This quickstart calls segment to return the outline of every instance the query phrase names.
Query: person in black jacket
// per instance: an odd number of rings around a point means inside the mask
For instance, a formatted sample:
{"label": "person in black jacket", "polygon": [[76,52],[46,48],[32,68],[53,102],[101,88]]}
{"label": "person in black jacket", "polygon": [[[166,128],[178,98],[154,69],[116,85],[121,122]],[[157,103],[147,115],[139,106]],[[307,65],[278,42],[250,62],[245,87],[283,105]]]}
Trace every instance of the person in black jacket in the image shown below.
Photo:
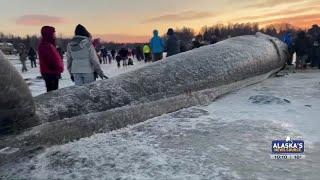
{"label": "person in black jacket", "polygon": [[313,64],[314,62],[313,66],[318,66],[319,70],[320,68],[320,33],[314,42],[313,41],[314,55],[314,60]]}
{"label": "person in black jacket", "polygon": [[121,59],[123,62],[123,66],[127,66],[128,64],[128,60],[129,52],[127,48],[126,47],[122,47],[119,51],[118,54],[121,58]]}
{"label": "person in black jacket", "polygon": [[313,67],[317,66],[318,62],[317,55],[318,43],[318,37],[320,34],[320,27],[316,24],[314,24],[311,29],[308,30],[307,34],[310,38],[310,45],[311,45],[309,53],[309,58],[308,58],[311,62],[311,67]]}
{"label": "person in black jacket", "polygon": [[121,58],[119,54],[118,54],[115,58],[117,62],[117,67],[120,68],[121,66],[120,61],[121,63]]}
{"label": "person in black jacket", "polygon": [[116,56],[116,51],[117,50],[113,49],[111,51],[112,60],[114,60]]}
{"label": "person in black jacket", "polygon": [[37,54],[35,50],[31,47],[30,48],[28,53],[28,57],[31,62],[31,68],[36,68],[37,67],[36,62]]}
{"label": "person in black jacket", "polygon": [[135,48],[137,60],[140,61],[144,59],[142,49],[140,45],[136,46],[136,50]]}
{"label": "person in black jacket", "polygon": [[308,51],[310,47],[309,41],[307,37],[305,32],[303,31],[302,31],[298,33],[297,38],[295,41],[295,49],[294,47],[296,54],[296,69],[299,69],[306,68],[306,61],[308,57]]}
{"label": "person in black jacket", "polygon": [[108,53],[106,48],[103,46],[102,46],[101,50],[100,48],[102,62],[103,64],[107,64],[107,57]]}
{"label": "person in black jacket", "polygon": [[169,28],[167,32],[168,38],[167,42],[166,43],[167,57],[180,53],[180,43],[175,34],[173,29],[171,28]]}

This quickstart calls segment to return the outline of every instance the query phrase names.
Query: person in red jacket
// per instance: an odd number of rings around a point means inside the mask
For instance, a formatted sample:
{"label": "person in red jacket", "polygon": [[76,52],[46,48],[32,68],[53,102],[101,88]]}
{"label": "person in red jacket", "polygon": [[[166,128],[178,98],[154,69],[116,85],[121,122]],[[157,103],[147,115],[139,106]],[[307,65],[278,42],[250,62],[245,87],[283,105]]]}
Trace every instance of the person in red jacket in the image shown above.
{"label": "person in red jacket", "polygon": [[59,81],[61,74],[64,70],[64,67],[63,62],[56,48],[55,39],[55,28],[50,26],[46,26],[42,27],[41,32],[42,38],[38,48],[39,59],[40,65],[40,71],[42,76],[45,81],[47,90],[47,92],[51,91],[56,90],[58,89]]}

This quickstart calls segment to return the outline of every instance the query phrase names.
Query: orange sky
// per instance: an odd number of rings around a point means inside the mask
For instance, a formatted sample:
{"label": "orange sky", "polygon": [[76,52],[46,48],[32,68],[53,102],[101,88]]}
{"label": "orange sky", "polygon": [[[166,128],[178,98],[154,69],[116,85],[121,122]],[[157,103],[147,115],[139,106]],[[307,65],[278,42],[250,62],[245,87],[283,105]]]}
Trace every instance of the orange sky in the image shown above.
{"label": "orange sky", "polygon": [[320,6],[320,0],[90,0],[18,0],[1,0],[0,13],[1,20],[0,27],[0,31],[6,33],[11,33],[17,35],[38,34],[42,25],[51,25],[56,27],[57,33],[66,36],[72,36],[75,25],[79,23],[84,24],[91,33],[107,41],[128,42],[145,41],[150,38],[153,29],[158,29],[163,35],[168,27],[179,28],[185,26],[193,28],[197,31],[204,25],[212,25],[218,23],[236,23],[257,22],[261,25],[277,23],[290,23],[298,27],[306,28],[316,23],[320,25],[320,14],[317,10]]}

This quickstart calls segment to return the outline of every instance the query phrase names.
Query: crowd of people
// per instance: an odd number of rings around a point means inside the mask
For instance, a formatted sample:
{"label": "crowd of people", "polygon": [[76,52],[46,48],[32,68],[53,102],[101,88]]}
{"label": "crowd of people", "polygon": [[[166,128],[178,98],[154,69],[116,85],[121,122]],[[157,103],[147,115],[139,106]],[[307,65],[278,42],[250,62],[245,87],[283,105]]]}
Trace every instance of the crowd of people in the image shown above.
{"label": "crowd of people", "polygon": [[[99,77],[102,79],[108,79],[101,68],[100,64],[111,64],[114,59],[117,63],[117,67],[134,65],[133,59],[146,62],[155,62],[163,59],[163,53],[167,51],[167,57],[180,53],[180,46],[179,41],[175,35],[173,28],[169,28],[167,34],[168,38],[166,42],[160,37],[158,31],[154,30],[149,44],[145,44],[143,47],[139,46],[133,48],[129,48],[124,45],[118,50],[113,49],[110,51],[100,43],[100,39],[92,39],[91,35],[85,27],[79,24],[75,29],[74,36],[68,44],[66,53],[67,65],[67,69],[70,75],[70,79],[77,85],[84,85],[95,81]],[[55,35],[55,28],[50,26],[44,26],[41,30],[41,34],[42,38],[38,47],[38,53],[32,48],[27,52],[25,47],[22,43],[19,50],[19,54],[22,65],[22,72],[27,71],[26,62],[27,58],[29,58],[32,68],[37,67],[36,59],[38,54],[40,68],[40,72],[46,84],[47,92],[58,89],[59,83],[59,79],[61,79],[61,74],[64,70],[64,66],[63,61],[64,53],[61,48],[56,46]]]}
{"label": "crowd of people", "polygon": [[125,66],[133,65],[133,59],[137,59],[139,61],[151,62],[155,62],[163,59],[164,52],[167,52],[166,58],[167,57],[180,53],[180,42],[175,35],[174,30],[171,28],[169,28],[167,34],[168,37],[166,41],[162,39],[159,35],[158,30],[153,30],[153,36],[151,39],[149,44],[145,44],[142,46],[138,45],[133,48],[126,47],[124,44],[118,51],[114,49],[110,51],[104,46],[100,45],[99,41],[96,41],[95,46],[96,50],[99,60],[100,64],[111,64],[113,60],[116,60],[118,67]]}
{"label": "crowd of people", "polygon": [[50,26],[44,26],[41,30],[41,40],[37,52],[31,47],[27,53],[24,43],[19,46],[19,54],[22,65],[22,72],[28,71],[26,65],[27,57],[31,63],[31,68],[37,67],[36,59],[39,58],[40,72],[46,84],[47,92],[58,89],[61,75],[64,70],[63,58],[65,53],[67,61],[67,69],[70,75],[70,79],[77,85],[84,85],[95,81],[99,77],[102,79],[108,79],[101,68],[100,64],[111,64],[114,59],[117,63],[117,67],[134,65],[133,59],[137,59],[138,61],[155,62],[163,59],[163,53],[167,51],[167,57],[180,53],[180,46],[179,41],[175,35],[174,30],[170,28],[167,33],[168,39],[166,42],[160,37],[158,31],[154,30],[149,44],[145,44],[143,47],[139,46],[133,48],[129,48],[124,45],[118,50],[113,49],[110,51],[102,45],[101,47],[100,39],[92,39],[92,37],[88,30],[80,24],[75,27],[74,36],[70,41],[65,52],[63,52],[62,48],[56,46],[55,28]]}
{"label": "crowd of people", "polygon": [[313,25],[311,29],[309,29],[306,33],[305,31],[301,31],[297,33],[296,37],[289,31],[284,35],[283,40],[287,45],[288,46],[288,50],[290,55],[288,60],[287,61],[287,65],[293,65],[293,56],[295,52],[296,54],[296,69],[306,69],[308,64],[312,67],[316,67],[320,69],[320,27],[317,25]]}
{"label": "crowd of people", "polygon": [[[109,78],[104,73],[100,66],[102,64],[112,64],[113,61],[116,61],[118,67],[126,67],[134,64],[134,60],[147,62],[155,62],[163,59],[164,52],[166,52],[166,58],[184,51],[185,47],[177,37],[174,30],[171,28],[168,29],[165,40],[159,36],[158,30],[153,30],[153,36],[149,43],[131,48],[124,45],[117,50],[115,49],[108,50],[105,46],[101,44],[100,39],[93,39],[88,30],[80,24],[75,27],[74,36],[70,41],[65,52],[60,47],[56,47],[55,36],[55,28],[50,26],[44,26],[41,30],[42,39],[38,47],[38,54],[32,47],[27,51],[24,44],[19,44],[19,54],[22,66],[22,72],[28,71],[26,65],[27,57],[31,63],[31,68],[37,67],[36,59],[39,58],[40,72],[46,84],[47,92],[58,89],[59,80],[64,69],[63,60],[64,54],[66,54],[67,64],[67,69],[70,75],[71,80],[77,85],[82,85],[94,82],[98,77],[105,79]],[[285,34],[282,40],[287,44],[290,57],[287,61],[287,65],[293,65],[293,55],[296,54],[296,60],[295,64],[297,69],[305,69],[309,63],[311,67],[318,67],[320,70],[320,26],[314,25],[307,32],[301,31],[295,35],[289,31]],[[201,41],[201,37],[196,36],[192,41],[192,49],[205,45]],[[214,44],[218,42],[218,37],[211,37],[212,41],[208,44]]]}

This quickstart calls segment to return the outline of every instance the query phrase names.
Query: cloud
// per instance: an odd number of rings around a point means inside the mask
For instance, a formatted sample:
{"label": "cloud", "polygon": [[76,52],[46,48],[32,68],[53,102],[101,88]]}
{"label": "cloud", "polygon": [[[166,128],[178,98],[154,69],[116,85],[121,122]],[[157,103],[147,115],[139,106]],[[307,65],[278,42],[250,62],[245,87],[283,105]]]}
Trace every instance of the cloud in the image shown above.
{"label": "cloud", "polygon": [[47,15],[33,14],[28,14],[30,15],[25,15],[21,16],[16,19],[16,23],[20,25],[35,26],[51,24],[56,24],[67,23],[67,20],[61,17],[51,16]]}
{"label": "cloud", "polygon": [[235,19],[233,20],[236,21],[250,21],[254,20],[256,21],[259,19],[268,19],[276,17],[283,16],[289,17],[298,15],[305,14],[312,11],[313,10],[318,10],[316,9],[320,7],[320,5],[315,5],[311,7],[304,7],[296,9],[288,9],[274,12],[268,13],[264,13],[259,15],[251,16],[246,16]]}
{"label": "cloud", "polygon": [[294,25],[302,28],[306,28],[313,24],[320,24],[320,13],[312,13],[314,14],[298,15],[289,17],[277,18],[269,20],[267,20],[259,22],[261,25],[276,24],[283,23],[287,23],[294,24]]}
{"label": "cloud", "polygon": [[[315,23],[319,23],[319,13],[316,13],[320,6],[319,0],[307,1],[298,1],[302,3],[295,4],[291,4],[289,7],[290,2],[283,0],[278,0],[279,2],[277,3],[273,0],[267,1],[278,5],[283,3],[288,2],[288,7],[276,8],[272,8],[271,11],[261,11],[261,13],[257,15],[247,16],[240,17],[232,19],[232,21],[239,22],[249,22],[253,21],[258,23],[263,26],[270,24],[276,24],[289,23],[297,27],[305,28]],[[295,3],[299,0],[292,0],[294,1],[289,1]],[[257,5],[256,3],[251,6]],[[260,8],[265,8],[264,6]]]}
{"label": "cloud", "polygon": [[[258,3],[254,3],[247,6],[247,8],[265,8],[272,7],[284,4],[290,4],[294,3],[305,2],[305,0],[264,0],[262,3],[261,1]],[[253,2],[258,2],[256,1],[255,1]],[[316,1],[318,0],[314,0]]]}
{"label": "cloud", "polygon": [[156,17],[151,18],[144,21],[143,21],[144,23],[161,22],[172,22],[181,21],[192,20],[208,18],[214,16],[215,14],[211,12],[204,12],[188,11],[184,11],[184,12],[173,14],[167,14]]}
{"label": "cloud", "polygon": [[148,42],[150,37],[148,36],[131,35],[121,34],[97,34],[93,36],[96,38],[100,38],[104,41],[109,42],[126,43],[141,43]]}

